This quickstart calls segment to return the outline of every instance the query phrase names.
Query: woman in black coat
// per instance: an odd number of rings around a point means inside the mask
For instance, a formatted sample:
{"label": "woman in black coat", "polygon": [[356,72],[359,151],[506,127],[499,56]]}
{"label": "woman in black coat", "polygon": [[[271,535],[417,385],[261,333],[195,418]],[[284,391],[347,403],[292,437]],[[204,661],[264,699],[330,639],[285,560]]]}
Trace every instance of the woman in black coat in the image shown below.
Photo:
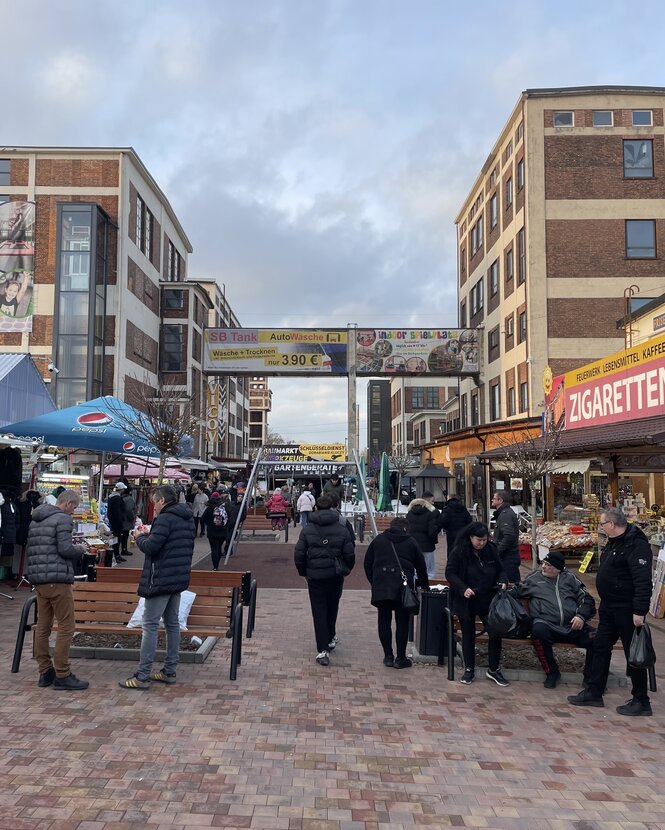
{"label": "woman in black coat", "polygon": [[[420,587],[427,590],[429,585],[425,560],[417,543],[407,532],[407,522],[405,518],[395,518],[391,523],[389,529],[377,535],[368,548],[364,562],[365,571],[371,586],[371,602],[378,610],[378,628],[379,638],[384,651],[383,665],[400,669],[410,667],[412,662],[406,655],[410,614],[401,606],[401,596],[403,585],[400,569],[404,572],[410,585],[414,587],[414,577],[416,573]],[[395,621],[396,657],[393,649],[392,618],[394,613]]]}
{"label": "woman in black coat", "polygon": [[[489,540],[488,526],[480,522],[473,522],[461,531],[452,550],[449,554],[445,575],[450,587],[450,605],[452,613],[458,616],[462,637],[462,646],[465,668],[461,683],[470,684],[475,678],[475,633],[476,617],[480,618],[485,625],[490,604],[499,584],[504,591],[507,586],[502,564],[495,544]],[[490,637],[488,649],[489,669],[485,675],[502,687],[509,685],[499,668],[502,646],[501,637]]]}
{"label": "woman in black coat", "polygon": [[211,550],[212,570],[217,571],[221,562],[223,545],[228,536],[230,522],[229,517],[230,505],[228,494],[215,491],[211,495],[209,502],[200,518],[201,526],[205,528]]}

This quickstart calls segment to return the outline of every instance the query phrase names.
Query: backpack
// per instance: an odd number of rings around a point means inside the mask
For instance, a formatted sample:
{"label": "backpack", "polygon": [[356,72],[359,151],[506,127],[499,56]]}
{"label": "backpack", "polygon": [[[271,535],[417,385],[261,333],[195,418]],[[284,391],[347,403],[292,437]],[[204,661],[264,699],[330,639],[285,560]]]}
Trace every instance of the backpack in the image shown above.
{"label": "backpack", "polygon": [[213,511],[213,522],[214,526],[218,527],[222,527],[226,525],[228,520],[228,515],[226,509],[223,505],[216,506]]}
{"label": "backpack", "polygon": [[125,519],[133,523],[136,517],[135,508],[135,503],[132,497],[125,495],[127,496],[122,496],[125,515]]}

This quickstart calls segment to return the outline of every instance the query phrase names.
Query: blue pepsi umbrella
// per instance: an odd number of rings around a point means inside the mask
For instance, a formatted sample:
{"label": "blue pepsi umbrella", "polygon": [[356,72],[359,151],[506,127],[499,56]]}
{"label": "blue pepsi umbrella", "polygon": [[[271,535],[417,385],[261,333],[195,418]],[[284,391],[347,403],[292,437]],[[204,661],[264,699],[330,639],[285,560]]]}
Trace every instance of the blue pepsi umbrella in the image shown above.
{"label": "blue pepsi umbrella", "polygon": [[[144,438],[132,435],[127,426],[132,421],[145,419],[143,413],[126,403],[112,396],[103,396],[77,405],[4,426],[2,432],[43,445],[119,454],[128,454],[152,457],[161,455],[159,450]],[[191,455],[193,449],[191,439],[186,436],[177,449],[181,455]]]}

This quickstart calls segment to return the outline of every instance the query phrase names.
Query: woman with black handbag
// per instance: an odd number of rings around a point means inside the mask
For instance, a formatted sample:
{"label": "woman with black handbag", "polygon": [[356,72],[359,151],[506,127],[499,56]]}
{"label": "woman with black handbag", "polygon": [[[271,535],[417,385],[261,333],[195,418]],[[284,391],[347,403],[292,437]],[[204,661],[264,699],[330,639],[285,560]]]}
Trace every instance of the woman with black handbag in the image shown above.
{"label": "woman with black handbag", "polygon": [[[407,532],[407,522],[405,518],[394,518],[389,529],[377,535],[368,548],[364,562],[365,571],[371,586],[371,602],[378,610],[378,634],[384,653],[383,665],[399,669],[411,667],[412,661],[406,656],[409,622],[412,611],[406,609],[403,604],[403,592],[414,587],[414,577],[417,573],[419,586],[425,590],[429,589],[426,563],[418,544]],[[395,619],[395,634],[396,650],[393,652],[393,639],[392,624],[393,614]]]}
{"label": "woman with black handbag", "polygon": [[[462,636],[462,647],[465,669],[461,682],[468,685],[475,680],[475,637],[476,617],[480,618],[485,626],[490,605],[499,583],[504,590],[507,586],[504,569],[495,544],[489,540],[489,528],[481,522],[472,522],[460,532],[452,549],[449,553],[445,574],[450,587],[450,606],[452,613],[458,617]],[[500,686],[509,686],[499,667],[502,647],[501,637],[490,637],[488,648],[489,668],[485,675]]]}

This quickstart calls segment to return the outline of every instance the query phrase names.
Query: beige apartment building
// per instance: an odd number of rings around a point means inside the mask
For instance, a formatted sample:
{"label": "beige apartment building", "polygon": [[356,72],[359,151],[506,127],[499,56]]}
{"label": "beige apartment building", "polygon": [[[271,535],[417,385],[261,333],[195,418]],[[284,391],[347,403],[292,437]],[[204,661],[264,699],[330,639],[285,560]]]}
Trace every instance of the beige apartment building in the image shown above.
{"label": "beige apartment building", "polygon": [[475,475],[472,494],[468,478],[478,454],[491,445],[491,433],[506,420],[537,427],[543,408],[542,376],[546,365],[557,375],[622,348],[623,334],[616,322],[624,316],[629,289],[644,297],[659,295],[665,282],[665,266],[662,253],[665,234],[665,88],[599,86],[527,90],[521,95],[490,152],[456,218],[458,253],[459,326],[484,327],[483,367],[478,383],[466,378],[460,382],[460,431],[437,440],[438,454],[456,468],[459,482],[473,502],[487,498]]}

